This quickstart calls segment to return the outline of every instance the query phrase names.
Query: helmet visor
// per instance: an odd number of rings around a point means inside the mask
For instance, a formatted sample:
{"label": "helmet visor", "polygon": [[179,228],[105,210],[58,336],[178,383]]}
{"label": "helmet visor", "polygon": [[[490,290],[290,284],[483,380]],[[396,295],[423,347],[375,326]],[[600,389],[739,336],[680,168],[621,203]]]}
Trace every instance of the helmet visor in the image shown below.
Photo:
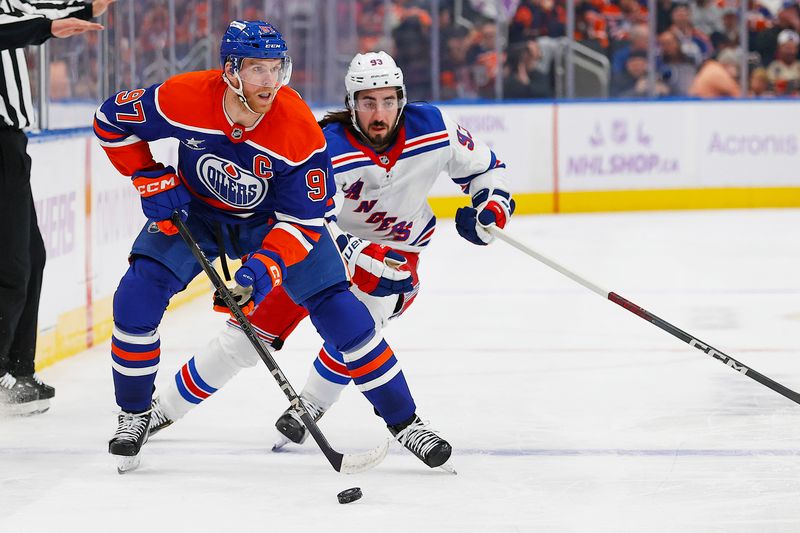
{"label": "helmet visor", "polygon": [[379,98],[372,96],[367,96],[365,97],[357,95],[354,102],[353,107],[356,111],[367,113],[372,113],[380,110],[386,112],[391,112],[397,110],[402,106],[403,102],[395,95]]}
{"label": "helmet visor", "polygon": [[255,86],[269,88],[276,88],[288,84],[291,73],[291,59],[288,57],[280,59],[267,59],[245,58],[242,61],[238,73],[243,82]]}

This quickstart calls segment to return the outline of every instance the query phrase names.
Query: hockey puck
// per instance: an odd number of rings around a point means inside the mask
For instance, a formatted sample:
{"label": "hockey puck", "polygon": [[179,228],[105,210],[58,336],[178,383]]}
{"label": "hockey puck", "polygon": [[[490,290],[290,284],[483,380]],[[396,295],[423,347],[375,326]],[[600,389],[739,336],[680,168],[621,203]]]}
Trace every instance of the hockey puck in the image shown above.
{"label": "hockey puck", "polygon": [[362,497],[362,491],[358,486],[353,488],[347,489],[337,494],[337,497],[340,504],[346,504],[358,500]]}

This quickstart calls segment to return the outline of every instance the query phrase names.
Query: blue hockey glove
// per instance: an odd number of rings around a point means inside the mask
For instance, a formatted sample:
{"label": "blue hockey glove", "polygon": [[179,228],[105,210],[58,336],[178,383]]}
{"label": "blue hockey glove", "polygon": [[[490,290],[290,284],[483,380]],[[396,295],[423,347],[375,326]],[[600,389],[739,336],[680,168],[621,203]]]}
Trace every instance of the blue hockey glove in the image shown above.
{"label": "blue hockey glove", "polygon": [[278,254],[270,250],[263,249],[243,257],[243,264],[234,275],[235,281],[242,287],[253,287],[252,298],[256,305],[260,304],[270,291],[274,287],[282,284],[286,269],[283,261]]}
{"label": "blue hockey glove", "polygon": [[479,245],[488,245],[494,238],[485,228],[493,224],[500,228],[504,228],[508,222],[515,209],[515,202],[506,191],[495,189],[490,196],[488,189],[483,189],[473,196],[473,207],[462,207],[457,210],[455,220],[458,234],[470,242]]}
{"label": "blue hockey glove", "polygon": [[178,232],[177,227],[170,220],[173,212],[178,209],[184,221],[188,216],[188,208],[191,197],[189,192],[180,180],[172,166],[168,166],[160,169],[135,172],[132,177],[132,182],[141,196],[142,210],[148,219],[155,220],[160,230],[167,235],[173,235]]}
{"label": "blue hockey glove", "polygon": [[380,297],[409,292],[414,288],[410,270],[400,270],[406,263],[406,259],[401,255],[387,246],[380,245],[363,239],[343,234],[337,237],[336,241],[342,255],[347,263],[353,283],[362,291],[373,296]]}

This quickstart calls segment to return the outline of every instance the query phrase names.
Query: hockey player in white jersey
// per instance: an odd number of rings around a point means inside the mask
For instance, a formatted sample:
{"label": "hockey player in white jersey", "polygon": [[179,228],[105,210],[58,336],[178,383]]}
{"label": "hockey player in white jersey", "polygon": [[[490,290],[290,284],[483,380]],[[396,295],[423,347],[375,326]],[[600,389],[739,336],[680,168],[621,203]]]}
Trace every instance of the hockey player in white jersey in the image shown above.
{"label": "hockey player in white jersey", "polygon": [[[408,103],[402,73],[389,54],[382,52],[355,55],[346,74],[346,110],[328,113],[320,123],[328,143],[337,188],[336,203],[338,214],[331,226],[339,234],[337,242],[349,267],[353,283],[351,290],[365,303],[379,328],[403,313],[414,300],[420,287],[417,272],[419,255],[429,243],[436,227],[436,219],[426,197],[440,174],[445,173],[471,198],[471,205],[457,210],[456,219],[458,234],[476,245],[487,245],[493,238],[484,228],[492,224],[504,227],[514,211],[504,167],[492,151],[430,103]],[[190,359],[155,401],[150,432],[154,434],[182,416],[220,388],[243,367],[256,365],[259,358],[234,320],[228,320],[229,327],[202,352]],[[310,371],[307,383],[300,396],[310,414],[318,419],[336,402],[345,386],[352,380],[367,397],[370,389],[391,378],[391,370],[378,374],[369,370],[383,365],[379,358],[356,373],[347,370],[347,361],[332,346],[324,344]],[[250,319],[264,341],[277,350],[307,313],[277,288],[252,312]],[[416,415],[403,423],[388,427],[401,443],[429,466],[437,466],[441,437]],[[296,412],[290,408],[281,415],[275,425],[283,437],[276,445],[305,442],[307,433]]]}

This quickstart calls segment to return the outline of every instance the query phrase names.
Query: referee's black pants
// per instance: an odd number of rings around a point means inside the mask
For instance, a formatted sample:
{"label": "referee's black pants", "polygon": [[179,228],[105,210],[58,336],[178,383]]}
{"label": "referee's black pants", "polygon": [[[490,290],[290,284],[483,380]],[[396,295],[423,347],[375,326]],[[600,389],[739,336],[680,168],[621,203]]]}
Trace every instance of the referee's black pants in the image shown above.
{"label": "referee's black pants", "polygon": [[0,130],[0,376],[7,372],[18,377],[33,374],[37,332],[37,322],[42,279],[46,256],[44,244],[38,226],[30,184],[31,160],[26,151],[27,136],[21,130]]}

